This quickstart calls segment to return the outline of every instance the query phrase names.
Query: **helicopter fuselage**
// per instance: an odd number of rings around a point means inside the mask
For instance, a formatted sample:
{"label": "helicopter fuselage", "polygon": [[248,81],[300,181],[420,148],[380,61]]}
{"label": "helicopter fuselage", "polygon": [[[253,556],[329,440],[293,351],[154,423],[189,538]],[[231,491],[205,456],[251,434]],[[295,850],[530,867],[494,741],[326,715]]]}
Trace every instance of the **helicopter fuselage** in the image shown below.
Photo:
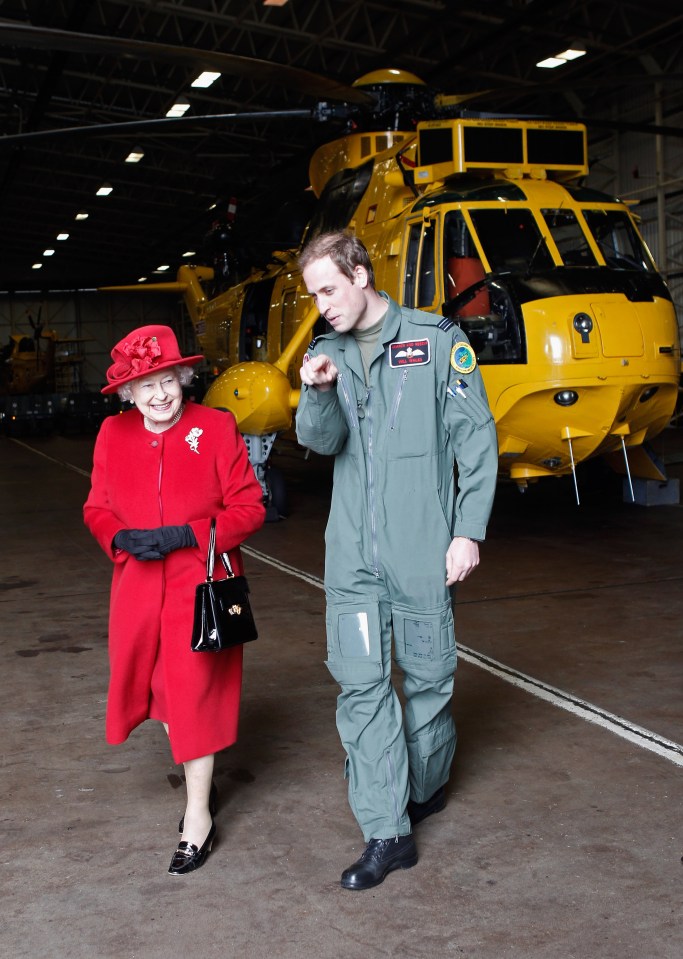
{"label": "helicopter fuselage", "polygon": [[[377,285],[402,304],[452,317],[470,338],[478,358],[498,430],[501,472],[522,486],[541,477],[568,474],[580,462],[598,454],[627,453],[636,475],[662,476],[637,451],[668,424],[675,406],[680,374],[680,345],[674,305],[627,205],[580,184],[587,171],[584,128],[577,124],[454,120],[420,123],[417,132],[355,133],[320,148],[311,160],[311,182],[320,201],[304,240],[330,229],[348,228],[363,240],[374,263]],[[298,373],[311,333],[325,329],[305,289],[293,250],[275,253],[269,266],[213,299],[206,298],[203,283],[212,276],[206,267],[181,266],[174,289],[183,291],[201,347],[218,373],[203,402],[233,411],[243,434],[253,437],[288,431],[300,388]],[[485,140],[492,128],[496,142]]]}

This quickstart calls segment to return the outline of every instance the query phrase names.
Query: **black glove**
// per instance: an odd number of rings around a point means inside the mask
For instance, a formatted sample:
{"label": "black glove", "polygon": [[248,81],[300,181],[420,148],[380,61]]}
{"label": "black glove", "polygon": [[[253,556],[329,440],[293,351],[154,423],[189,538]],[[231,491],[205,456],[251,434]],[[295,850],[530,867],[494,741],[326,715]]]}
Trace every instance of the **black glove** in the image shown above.
{"label": "black glove", "polygon": [[177,549],[188,547],[197,547],[197,542],[193,532],[189,525],[181,526],[162,526],[148,532],[156,535],[157,539],[157,549],[164,556]]}
{"label": "black glove", "polygon": [[141,561],[162,559],[167,554],[175,549],[198,545],[191,527],[187,526],[164,526],[149,530],[139,530],[135,529],[118,531],[113,540],[113,547],[126,551]]}

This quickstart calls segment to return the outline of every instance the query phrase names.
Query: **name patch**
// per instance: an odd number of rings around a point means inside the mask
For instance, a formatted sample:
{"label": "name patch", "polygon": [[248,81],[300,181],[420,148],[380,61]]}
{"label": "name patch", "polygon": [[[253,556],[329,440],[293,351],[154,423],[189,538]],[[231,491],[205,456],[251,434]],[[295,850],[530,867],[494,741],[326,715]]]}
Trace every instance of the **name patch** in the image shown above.
{"label": "name patch", "polygon": [[390,344],[390,351],[389,360],[391,368],[425,364],[430,362],[430,342],[428,338],[423,340],[407,341]]}

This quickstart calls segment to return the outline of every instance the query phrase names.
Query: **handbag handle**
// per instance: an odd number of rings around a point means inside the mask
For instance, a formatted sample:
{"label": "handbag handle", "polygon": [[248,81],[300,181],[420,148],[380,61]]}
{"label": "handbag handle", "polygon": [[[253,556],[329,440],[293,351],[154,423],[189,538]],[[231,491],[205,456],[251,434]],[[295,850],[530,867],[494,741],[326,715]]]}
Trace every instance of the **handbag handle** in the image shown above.
{"label": "handbag handle", "polygon": [[[211,521],[208,552],[207,555],[207,571],[206,582],[212,582],[213,577],[215,554],[216,528],[216,519],[212,517]],[[235,575],[231,565],[228,552],[220,553],[220,558],[226,571],[227,578],[234,578]]]}

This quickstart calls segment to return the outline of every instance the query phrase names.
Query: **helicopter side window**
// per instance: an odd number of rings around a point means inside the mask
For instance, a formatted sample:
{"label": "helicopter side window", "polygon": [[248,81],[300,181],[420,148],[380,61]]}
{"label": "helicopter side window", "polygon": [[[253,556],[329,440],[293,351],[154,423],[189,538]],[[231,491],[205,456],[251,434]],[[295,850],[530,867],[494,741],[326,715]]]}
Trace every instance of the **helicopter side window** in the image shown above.
{"label": "helicopter side window", "polygon": [[403,305],[414,307],[415,303],[415,295],[417,280],[417,276],[419,249],[421,230],[421,224],[414,224],[410,229],[408,237],[405,265]]}
{"label": "helicopter side window", "polygon": [[554,209],[543,209],[542,214],[553,238],[565,266],[597,266],[597,261],[582,230],[575,214],[572,210]]}
{"label": "helicopter side window", "polygon": [[405,264],[403,304],[409,306],[427,310],[433,309],[436,291],[435,274],[435,243],[436,227],[434,221],[426,224],[419,222],[411,226],[409,231]]}
{"label": "helicopter side window", "polygon": [[463,215],[458,211],[447,212],[444,225],[444,278],[446,300],[442,309],[443,314],[455,320],[468,337],[480,364],[523,362],[522,339],[519,321],[508,291],[491,274],[487,275]]}
{"label": "helicopter side window", "polygon": [[627,214],[617,210],[600,210],[584,209],[583,214],[608,267],[615,269],[654,272],[654,265]]}
{"label": "helicopter side window", "polygon": [[[452,212],[447,214],[445,221],[444,255],[445,263],[444,275],[446,279],[446,299],[450,300],[485,278],[485,270],[464,218],[460,212]],[[489,314],[490,302],[487,286],[480,286],[477,294],[458,310],[459,317]]]}
{"label": "helicopter side window", "polygon": [[239,361],[249,361],[259,358],[260,352],[264,347],[267,333],[268,317],[275,278],[264,280],[247,285],[241,315],[239,345]]}
{"label": "helicopter side window", "polygon": [[530,210],[521,208],[511,208],[505,209],[470,209],[470,216],[479,239],[492,270],[496,273],[519,273],[552,269],[554,264],[544,239]]}
{"label": "helicopter side window", "polygon": [[435,284],[435,222],[429,222],[424,226],[419,271],[418,298],[417,307],[423,309],[430,309],[434,303],[436,289]]}

